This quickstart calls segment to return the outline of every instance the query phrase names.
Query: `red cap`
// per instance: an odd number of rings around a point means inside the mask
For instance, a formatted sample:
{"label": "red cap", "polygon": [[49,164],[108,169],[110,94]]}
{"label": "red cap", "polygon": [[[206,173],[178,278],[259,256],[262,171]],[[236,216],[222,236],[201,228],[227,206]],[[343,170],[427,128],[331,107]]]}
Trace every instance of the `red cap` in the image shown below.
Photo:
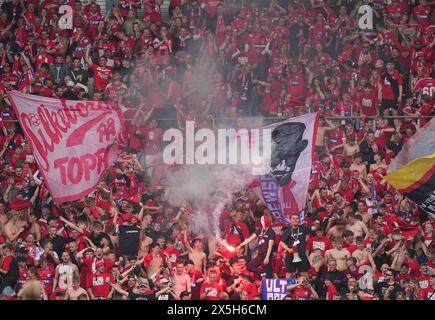
{"label": "red cap", "polygon": [[101,266],[104,266],[104,261],[103,260],[99,260],[96,262],[96,266],[97,268]]}

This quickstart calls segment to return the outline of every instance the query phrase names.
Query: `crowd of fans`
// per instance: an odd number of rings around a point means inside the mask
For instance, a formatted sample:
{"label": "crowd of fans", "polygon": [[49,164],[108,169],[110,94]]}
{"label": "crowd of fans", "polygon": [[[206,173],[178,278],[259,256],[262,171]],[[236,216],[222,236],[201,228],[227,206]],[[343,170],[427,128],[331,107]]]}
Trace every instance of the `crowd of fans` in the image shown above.
{"label": "crowd of fans", "polygon": [[[1,196],[0,205],[0,296],[4,299],[110,299],[149,300],[195,299],[218,300],[232,299],[249,300],[261,299],[261,278],[296,278],[285,299],[372,300],[435,300],[435,249],[433,243],[434,220],[382,180],[389,164],[409,138],[434,115],[434,1],[380,0],[363,1],[345,0],[170,0],[169,21],[164,21],[161,11],[162,0],[106,0],[106,9],[93,2],[46,0],[4,0],[1,6],[0,19]],[[234,194],[234,200],[221,214],[220,224],[222,236],[235,250],[216,241],[216,236],[208,232],[194,234],[187,224],[194,208],[171,206],[165,198],[166,178],[174,169],[161,161],[163,129],[180,126],[186,120],[193,120],[198,128],[213,126],[212,118],[233,121],[246,117],[286,118],[317,111],[321,113],[317,135],[305,217],[302,225],[298,216],[293,216],[289,227],[275,219],[254,192],[247,187]],[[125,116],[128,133],[128,146],[116,162],[102,177],[94,192],[77,201],[55,205],[51,199],[7,96],[10,89],[41,96],[78,100],[116,100]],[[66,4],[73,8],[73,30],[59,28],[59,7]],[[361,29],[359,7],[366,3],[373,9],[373,29]],[[408,238],[403,226],[418,231]]]}

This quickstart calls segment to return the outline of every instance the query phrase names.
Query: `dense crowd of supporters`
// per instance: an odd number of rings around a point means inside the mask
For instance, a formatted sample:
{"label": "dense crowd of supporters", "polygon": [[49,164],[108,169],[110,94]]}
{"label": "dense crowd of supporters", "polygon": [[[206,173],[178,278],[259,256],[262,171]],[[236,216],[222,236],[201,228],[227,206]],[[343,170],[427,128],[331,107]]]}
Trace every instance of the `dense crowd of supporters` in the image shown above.
{"label": "dense crowd of supporters", "polygon": [[[0,12],[0,169],[0,287],[2,299],[110,299],[149,300],[194,299],[217,300],[233,299],[250,300],[261,299],[261,278],[296,278],[285,299],[372,300],[435,300],[435,249],[433,243],[434,220],[383,180],[389,163],[400,152],[402,145],[434,115],[435,16],[432,12],[435,1],[379,0],[364,1],[344,0],[171,0],[168,21],[161,15],[162,0],[106,0],[105,9],[94,2],[47,0],[4,0]],[[317,135],[307,205],[303,223],[294,215],[289,226],[275,219],[254,192],[247,187],[234,194],[234,199],[221,214],[220,225],[222,236],[235,250],[217,241],[215,235],[207,231],[194,234],[187,224],[194,208],[171,206],[165,197],[166,178],[176,169],[162,162],[162,134],[165,129],[182,126],[185,120],[193,120],[198,128],[212,127],[216,118],[235,123],[244,117],[287,118],[317,111],[321,113]],[[95,190],[78,201],[55,205],[52,200],[7,95],[10,90],[48,97],[76,100],[110,100],[118,102],[126,120],[128,146],[102,178]],[[373,9],[373,28],[361,29],[359,7],[366,4]],[[63,29],[59,7],[64,4],[72,6],[73,30]]]}

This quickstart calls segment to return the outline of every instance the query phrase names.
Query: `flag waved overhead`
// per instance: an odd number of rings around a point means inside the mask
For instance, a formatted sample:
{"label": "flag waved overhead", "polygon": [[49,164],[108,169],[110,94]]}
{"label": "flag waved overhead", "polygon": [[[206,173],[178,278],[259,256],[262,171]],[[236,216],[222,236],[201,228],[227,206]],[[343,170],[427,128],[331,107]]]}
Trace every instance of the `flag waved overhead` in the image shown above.
{"label": "flag waved overhead", "polygon": [[61,100],[26,94],[15,91],[9,92],[9,97],[26,138],[30,144],[36,161],[47,186],[55,202],[59,203],[77,200],[94,190],[103,172],[114,162],[121,151],[124,143],[124,121],[121,113],[116,103],[101,101],[79,101]]}

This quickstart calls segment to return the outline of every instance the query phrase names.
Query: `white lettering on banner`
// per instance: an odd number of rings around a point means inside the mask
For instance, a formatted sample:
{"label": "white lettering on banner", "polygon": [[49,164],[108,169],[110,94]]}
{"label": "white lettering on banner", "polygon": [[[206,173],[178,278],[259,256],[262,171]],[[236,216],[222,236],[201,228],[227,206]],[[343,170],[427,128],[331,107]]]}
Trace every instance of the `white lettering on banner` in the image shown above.
{"label": "white lettering on banner", "polygon": [[24,94],[13,90],[9,96],[26,137],[31,146],[33,154],[42,175],[55,202],[59,203],[78,199],[95,187],[101,175],[116,158],[124,144],[124,121],[116,103],[99,101],[67,101]]}
{"label": "white lettering on banner", "polygon": [[293,284],[296,283],[296,279],[263,279],[262,290],[262,298],[266,300],[283,300],[288,293],[287,287],[289,284]]}

